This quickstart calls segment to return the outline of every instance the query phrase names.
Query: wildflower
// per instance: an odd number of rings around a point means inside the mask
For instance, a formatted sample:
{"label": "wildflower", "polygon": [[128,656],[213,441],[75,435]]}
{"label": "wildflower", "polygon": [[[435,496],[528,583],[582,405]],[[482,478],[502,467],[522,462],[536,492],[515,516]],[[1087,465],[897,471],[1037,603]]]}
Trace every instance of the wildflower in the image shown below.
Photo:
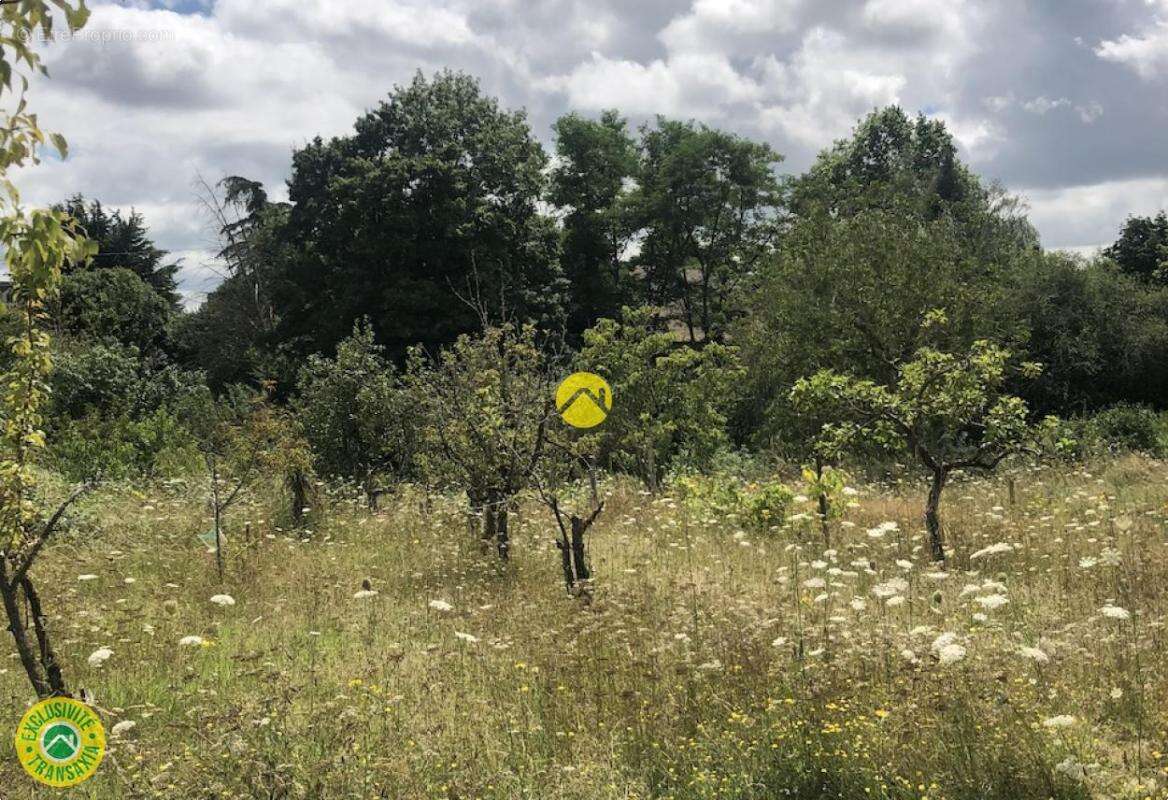
{"label": "wildflower", "polygon": [[460,639],[471,644],[479,643],[480,639],[472,634],[462,632],[455,631],[455,636]]}
{"label": "wildflower", "polygon": [[854,611],[859,612],[865,610],[866,606],[866,602],[864,599],[856,597],[851,600],[849,604]]}
{"label": "wildflower", "polygon": [[774,639],[771,643],[773,647],[781,647],[785,645],[789,640],[785,637],[781,636]]}
{"label": "wildflower", "polygon": [[179,642],[179,646],[202,646],[206,643],[202,636],[191,635],[182,638]]}
{"label": "wildflower", "polygon": [[1043,726],[1052,729],[1058,729],[1070,727],[1075,723],[1075,716],[1064,714],[1048,718],[1043,721]]}
{"label": "wildflower", "polygon": [[225,594],[218,594],[210,597],[210,602],[211,602],[222,607],[234,606],[236,602],[232,596]]}
{"label": "wildflower", "polygon": [[113,652],[109,647],[102,647],[92,653],[87,659],[88,663],[91,667],[98,668],[107,660],[112,656]]}
{"label": "wildflower", "polygon": [[940,649],[937,654],[939,661],[942,666],[949,666],[962,660],[965,656],[967,651],[962,645],[954,643],[945,646]]}
{"label": "wildflower", "polygon": [[802,585],[806,588],[811,589],[820,589],[826,587],[826,582],[824,579],[816,577],[804,581]]}
{"label": "wildflower", "polygon": [[1109,694],[1110,698],[1114,700],[1118,700],[1122,698],[1123,694],[1123,689],[1116,687],[1111,690]]}
{"label": "wildflower", "polygon": [[957,642],[957,634],[950,632],[945,632],[936,638],[930,647],[942,666],[948,666],[962,660],[967,653],[966,648]]}
{"label": "wildflower", "polygon": [[1126,620],[1130,618],[1130,612],[1123,608],[1109,603],[1100,609],[1100,613],[1107,618],[1118,620]]}
{"label": "wildflower", "polygon": [[989,595],[975,598],[975,602],[979,604],[984,608],[991,611],[1002,607],[1008,604],[1009,600],[1004,595],[998,594]]}
{"label": "wildflower", "polygon": [[449,612],[453,610],[453,606],[449,603],[443,600],[431,600],[428,605],[430,609],[441,612]]}
{"label": "wildflower", "polygon": [[1048,663],[1050,659],[1048,655],[1041,649],[1034,647],[1021,647],[1018,652],[1023,657],[1040,664]]}
{"label": "wildflower", "polygon": [[1122,555],[1117,549],[1111,548],[1105,548],[1101,553],[1101,562],[1108,566],[1119,566],[1122,562]]}
{"label": "wildflower", "polygon": [[370,589],[363,589],[358,591],[353,595],[353,599],[368,599],[378,595],[378,591]]}
{"label": "wildflower", "polygon": [[1013,552],[1013,546],[1008,543],[1000,542],[988,546],[977,551],[970,556],[970,561],[993,555]]}
{"label": "wildflower", "polygon": [[1093,557],[1084,557],[1079,560],[1078,564],[1080,568],[1087,569],[1092,568],[1098,564],[1098,559]]}
{"label": "wildflower", "polygon": [[899,559],[894,563],[900,568],[907,571],[912,569],[914,565],[909,561],[903,559]]}
{"label": "wildflower", "polygon": [[117,737],[132,730],[136,726],[136,722],[132,720],[124,720],[114,725],[111,729],[111,735]]}
{"label": "wildflower", "polygon": [[885,605],[890,608],[899,607],[905,603],[905,598],[900,595],[896,595],[886,600]]}
{"label": "wildflower", "polygon": [[872,588],[871,593],[878,598],[885,599],[906,592],[909,587],[908,583],[904,579],[898,578],[894,578],[884,583],[878,584]]}
{"label": "wildflower", "polygon": [[1081,781],[1085,778],[1086,773],[1085,766],[1077,761],[1072,757],[1068,757],[1054,766],[1054,770],[1059,773],[1072,780]]}
{"label": "wildflower", "polygon": [[78,576],[78,580],[84,582],[95,580],[99,577],[94,574],[82,574]]}

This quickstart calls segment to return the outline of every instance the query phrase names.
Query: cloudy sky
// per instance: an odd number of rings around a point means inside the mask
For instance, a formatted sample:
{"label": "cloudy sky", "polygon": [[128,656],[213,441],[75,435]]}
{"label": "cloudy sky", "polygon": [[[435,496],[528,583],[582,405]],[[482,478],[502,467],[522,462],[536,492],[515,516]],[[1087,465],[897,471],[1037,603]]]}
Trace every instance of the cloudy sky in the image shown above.
{"label": "cloudy sky", "polygon": [[590,113],[616,106],[636,123],[657,113],[696,119],[772,143],[786,158],[783,170],[797,171],[871,108],[893,103],[946,120],[974,169],[1025,197],[1047,247],[1089,250],[1110,242],[1127,214],[1147,214],[1168,204],[1168,0],[512,0],[127,0],[96,3],[89,27],[72,39],[61,38],[45,47],[52,80],[37,84],[32,97],[46,127],[65,133],[73,149],[68,161],[43,164],[21,180],[29,201],[52,202],[77,192],[144,213],[159,243],[184,258],[184,289],[195,303],[216,279],[207,255],[213,236],[196,200],[195,181],[239,174],[263,181],[280,196],[293,150],[315,135],[338,135],[412,73],[447,66],[471,72],[508,106],[527,108],[534,133],[547,143],[551,121],[569,109]]}

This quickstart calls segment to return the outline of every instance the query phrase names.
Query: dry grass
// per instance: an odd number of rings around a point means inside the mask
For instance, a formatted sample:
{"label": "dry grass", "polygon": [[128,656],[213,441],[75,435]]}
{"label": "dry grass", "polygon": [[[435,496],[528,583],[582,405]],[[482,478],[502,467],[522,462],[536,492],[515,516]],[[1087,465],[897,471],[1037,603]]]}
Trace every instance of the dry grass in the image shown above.
{"label": "dry grass", "polygon": [[[318,520],[307,542],[277,529],[260,499],[234,513],[232,531],[250,517],[253,538],[232,537],[225,583],[194,536],[208,524],[196,489],[108,489],[88,502],[84,520],[42,558],[38,574],[71,684],[91,689],[108,727],[129,719],[137,725],[114,740],[98,776],[71,794],[90,798],[695,798],[854,797],[937,798],[1164,797],[1167,681],[1163,672],[1168,597],[1168,466],[1129,458],[1086,471],[1019,475],[1013,507],[1002,483],[955,484],[944,507],[954,554],[947,574],[927,563],[915,488],[862,488],[827,549],[815,528],[749,534],[735,520],[670,495],[652,499],[627,484],[610,484],[608,506],[593,535],[596,600],[587,606],[564,595],[549,519],[536,504],[522,507],[511,564],[506,570],[478,552],[455,501],[410,495],[377,517],[339,503]],[[0,670],[3,716],[14,726],[31,697],[14,656]],[[0,797],[58,796],[35,788],[10,753],[0,764]],[[114,655],[97,669],[86,664],[88,655],[105,645]],[[970,559],[975,552],[999,542],[1011,550]],[[221,608],[208,599],[230,593],[237,605]],[[379,594],[355,599],[366,577]],[[179,647],[180,638],[198,635],[207,645]],[[1107,617],[1104,607],[1123,608],[1129,619]],[[885,521],[899,529],[875,535]]]}

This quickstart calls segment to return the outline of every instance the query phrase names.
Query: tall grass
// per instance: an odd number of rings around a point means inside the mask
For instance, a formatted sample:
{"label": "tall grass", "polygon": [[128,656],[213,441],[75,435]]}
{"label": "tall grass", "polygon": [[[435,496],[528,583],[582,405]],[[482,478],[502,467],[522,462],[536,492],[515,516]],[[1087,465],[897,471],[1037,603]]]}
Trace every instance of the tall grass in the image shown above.
{"label": "tall grass", "polygon": [[[109,729],[127,719],[136,725],[115,737],[99,775],[72,793],[87,798],[970,798],[1165,797],[1165,612],[1168,607],[1168,466],[1132,457],[1083,469],[1018,474],[1014,506],[1003,482],[954,484],[944,507],[954,557],[945,572],[927,562],[918,486],[859,486],[826,552],[817,522],[802,517],[764,535],[742,526],[737,516],[668,494],[654,498],[621,481],[606,483],[607,507],[591,536],[597,590],[590,605],[564,594],[550,520],[535,502],[521,508],[509,567],[479,553],[456,499],[406,494],[376,516],[341,500],[314,515],[310,537],[284,530],[262,493],[229,519],[227,578],[218,584],[213,559],[195,537],[209,525],[199,486],[109,487],[90,500],[74,532],[47,552],[38,569],[71,685],[91,691]],[[14,658],[0,666],[0,709],[13,727],[32,698]],[[10,756],[0,763],[0,797],[45,797]],[[103,645],[114,654],[98,668],[86,662]],[[208,601],[221,592],[234,597],[234,607]]]}

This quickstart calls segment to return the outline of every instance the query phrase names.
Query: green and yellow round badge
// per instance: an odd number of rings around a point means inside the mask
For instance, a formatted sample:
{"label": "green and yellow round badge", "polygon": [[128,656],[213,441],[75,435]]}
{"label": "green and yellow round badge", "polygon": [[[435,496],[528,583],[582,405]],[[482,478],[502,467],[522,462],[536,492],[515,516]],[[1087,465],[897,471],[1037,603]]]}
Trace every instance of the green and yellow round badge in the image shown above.
{"label": "green and yellow round badge", "polygon": [[92,777],[104,757],[106,745],[104,728],[97,714],[82,702],[66,698],[51,698],[35,705],[25,714],[16,731],[15,746],[18,757],[27,772],[36,780],[49,786],[62,788],[76,785]]}
{"label": "green and yellow round badge", "polygon": [[555,400],[557,408],[567,423],[578,428],[591,428],[603,422],[612,408],[612,390],[606,381],[600,376],[586,372],[577,372],[565,379],[557,389]]}

